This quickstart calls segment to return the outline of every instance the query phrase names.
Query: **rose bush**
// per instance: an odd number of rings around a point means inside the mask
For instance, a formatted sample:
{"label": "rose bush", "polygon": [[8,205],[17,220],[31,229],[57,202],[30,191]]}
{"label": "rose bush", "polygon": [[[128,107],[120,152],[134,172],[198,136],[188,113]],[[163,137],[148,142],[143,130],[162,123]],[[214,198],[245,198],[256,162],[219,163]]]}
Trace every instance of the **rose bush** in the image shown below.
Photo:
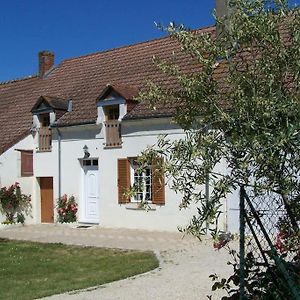
{"label": "rose bush", "polygon": [[76,213],[77,215],[78,207],[74,196],[68,197],[65,193],[63,196],[58,199],[57,204],[58,222],[61,223],[67,223],[76,222],[77,218]]}
{"label": "rose bush", "polygon": [[4,187],[0,189],[0,211],[5,215],[6,219],[3,223],[7,224],[22,223],[22,225],[25,221],[25,216],[30,214],[31,206],[31,199],[29,195],[22,194],[21,189],[18,182],[16,183],[7,188],[8,187]]}

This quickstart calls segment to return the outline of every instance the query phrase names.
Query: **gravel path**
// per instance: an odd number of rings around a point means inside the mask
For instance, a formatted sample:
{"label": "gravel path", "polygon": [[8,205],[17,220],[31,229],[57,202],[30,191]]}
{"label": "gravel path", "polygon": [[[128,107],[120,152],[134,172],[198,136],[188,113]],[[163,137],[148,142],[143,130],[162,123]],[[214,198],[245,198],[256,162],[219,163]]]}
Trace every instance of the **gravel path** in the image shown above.
{"label": "gravel path", "polygon": [[[64,242],[68,244],[74,244],[129,249],[152,250],[156,252],[160,260],[160,267],[150,272],[101,286],[79,291],[75,291],[60,295],[51,296],[43,299],[92,299],[111,300],[120,299],[124,300],[141,299],[171,299],[207,299],[206,295],[211,294],[212,281],[207,277],[213,273],[228,277],[232,269],[225,264],[229,258],[226,250],[215,251],[212,247],[212,240],[206,239],[201,242],[189,236],[182,239],[182,235],[177,233],[153,232],[119,229],[107,229],[96,227],[92,229],[78,229],[52,225],[36,225],[12,229],[0,230],[0,237],[48,242]],[[214,293],[212,299],[221,299],[221,294]]]}

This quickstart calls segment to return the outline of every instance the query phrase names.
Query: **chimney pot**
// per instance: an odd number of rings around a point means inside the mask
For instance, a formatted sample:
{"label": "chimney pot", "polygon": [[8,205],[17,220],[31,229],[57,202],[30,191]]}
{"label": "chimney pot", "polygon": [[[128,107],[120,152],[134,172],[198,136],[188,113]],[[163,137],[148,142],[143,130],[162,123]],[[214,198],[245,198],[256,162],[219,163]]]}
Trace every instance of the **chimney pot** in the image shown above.
{"label": "chimney pot", "polygon": [[39,57],[39,77],[42,78],[43,78],[46,73],[54,66],[54,53],[50,51],[40,51],[38,55]]}

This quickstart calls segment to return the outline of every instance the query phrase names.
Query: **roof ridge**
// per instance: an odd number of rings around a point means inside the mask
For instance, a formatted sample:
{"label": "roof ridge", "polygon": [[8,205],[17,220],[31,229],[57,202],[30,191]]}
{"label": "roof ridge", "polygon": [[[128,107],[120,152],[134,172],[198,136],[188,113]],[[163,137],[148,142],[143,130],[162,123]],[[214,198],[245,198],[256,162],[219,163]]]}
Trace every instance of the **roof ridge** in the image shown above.
{"label": "roof ridge", "polygon": [[0,81],[0,85],[3,85],[16,82],[23,81],[31,79],[36,78],[39,76],[37,75],[30,75],[25,77],[19,78],[17,78],[5,81]]}
{"label": "roof ridge", "polygon": [[[161,37],[158,38],[150,39],[146,41],[143,41],[126,45],[116,47],[101,51],[97,51],[87,54],[82,55],[75,57],[65,59],[60,62],[60,64],[64,62],[68,62],[74,60],[80,59],[86,57],[92,56],[94,55],[101,54],[118,50],[118,49],[129,48],[139,45],[145,44],[147,43],[156,41],[166,39],[170,37],[169,35]],[[203,27],[199,28],[190,30],[200,33],[198,32],[204,31],[209,29],[213,30],[215,27],[215,25],[210,25],[208,26]]]}

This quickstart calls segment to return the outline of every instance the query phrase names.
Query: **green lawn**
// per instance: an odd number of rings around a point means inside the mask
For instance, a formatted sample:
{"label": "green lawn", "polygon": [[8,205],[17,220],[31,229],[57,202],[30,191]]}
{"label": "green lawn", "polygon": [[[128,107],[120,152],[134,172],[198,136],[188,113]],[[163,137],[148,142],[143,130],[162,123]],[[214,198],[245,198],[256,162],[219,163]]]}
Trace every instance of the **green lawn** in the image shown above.
{"label": "green lawn", "polygon": [[112,249],[88,247],[72,246],[68,246],[60,244],[44,244],[40,243],[6,240],[0,239],[0,299],[32,299],[77,289],[85,288],[110,282],[121,279],[151,270],[158,267],[158,262],[153,252],[128,251]]}

